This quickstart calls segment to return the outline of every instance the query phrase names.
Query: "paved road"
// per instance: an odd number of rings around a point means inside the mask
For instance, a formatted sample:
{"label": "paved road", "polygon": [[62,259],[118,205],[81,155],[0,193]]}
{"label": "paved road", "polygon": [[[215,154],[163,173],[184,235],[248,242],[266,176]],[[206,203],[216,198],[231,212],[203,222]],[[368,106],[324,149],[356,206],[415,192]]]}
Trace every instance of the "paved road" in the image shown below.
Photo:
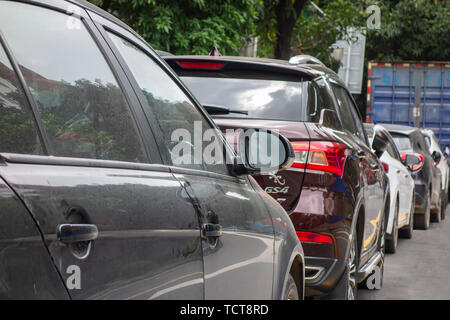
{"label": "paved road", "polygon": [[446,219],[439,224],[432,223],[427,231],[418,230],[414,230],[412,239],[399,239],[397,251],[395,254],[387,254],[385,259],[384,280],[383,286],[381,290],[358,290],[358,299],[364,300],[383,299],[399,299],[403,300],[414,299],[450,299],[450,204],[446,212]]}

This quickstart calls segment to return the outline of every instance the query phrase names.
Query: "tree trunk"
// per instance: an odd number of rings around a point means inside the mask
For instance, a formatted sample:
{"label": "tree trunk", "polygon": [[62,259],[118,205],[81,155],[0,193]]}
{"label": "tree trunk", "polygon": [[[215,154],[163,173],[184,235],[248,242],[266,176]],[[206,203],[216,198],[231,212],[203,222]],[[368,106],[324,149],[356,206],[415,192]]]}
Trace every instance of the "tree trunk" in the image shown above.
{"label": "tree trunk", "polygon": [[279,1],[275,8],[276,18],[277,22],[276,26],[277,32],[277,39],[275,47],[274,55],[276,59],[289,60],[291,53],[291,42],[293,30],[300,14],[303,9],[307,4],[308,0],[295,0],[293,3],[292,0],[279,0]]}

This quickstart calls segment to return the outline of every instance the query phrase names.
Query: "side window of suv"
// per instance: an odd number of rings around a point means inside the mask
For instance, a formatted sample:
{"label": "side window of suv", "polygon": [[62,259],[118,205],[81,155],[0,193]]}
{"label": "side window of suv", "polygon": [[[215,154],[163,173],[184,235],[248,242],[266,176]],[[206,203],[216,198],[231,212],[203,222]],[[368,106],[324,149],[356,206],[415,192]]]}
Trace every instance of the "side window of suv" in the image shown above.
{"label": "side window of suv", "polygon": [[348,131],[353,134],[359,134],[356,126],[355,120],[350,109],[351,106],[348,104],[348,100],[346,96],[347,95],[345,89],[337,85],[332,85],[338,105],[342,123],[344,128]]}
{"label": "side window of suv", "polygon": [[206,170],[225,175],[229,174],[223,152],[223,146],[221,138],[189,98],[169,75],[150,57],[142,50],[127,40],[112,33],[108,33],[133,74],[147,101],[148,114],[153,114],[164,137],[164,143],[173,165],[194,169]]}
{"label": "side window of suv", "polygon": [[[0,4],[0,28],[11,50],[36,105],[46,133],[51,154],[57,156],[140,162],[147,160],[131,113],[116,79],[98,47],[81,20],[75,27],[67,23],[68,16],[52,10],[21,3],[7,2]],[[2,9],[3,4],[8,6],[7,10]]]}
{"label": "side window of suv", "polygon": [[356,126],[356,133],[358,137],[368,145],[369,145],[368,141],[367,141],[366,137],[362,123],[362,121],[356,105],[350,94],[347,90],[344,90],[347,103],[347,104],[354,119],[354,122]]}
{"label": "side window of suv", "polygon": [[19,83],[19,80],[3,48],[0,45],[0,152],[42,155],[42,148],[34,118],[24,93]]}
{"label": "side window of suv", "polygon": [[[308,83],[308,102],[309,122],[319,123],[320,119],[321,111],[324,109],[329,109],[336,112],[335,108],[332,96],[331,96],[326,83],[324,79],[319,78],[312,81]],[[332,129],[342,130],[340,124],[336,124],[336,126]]]}

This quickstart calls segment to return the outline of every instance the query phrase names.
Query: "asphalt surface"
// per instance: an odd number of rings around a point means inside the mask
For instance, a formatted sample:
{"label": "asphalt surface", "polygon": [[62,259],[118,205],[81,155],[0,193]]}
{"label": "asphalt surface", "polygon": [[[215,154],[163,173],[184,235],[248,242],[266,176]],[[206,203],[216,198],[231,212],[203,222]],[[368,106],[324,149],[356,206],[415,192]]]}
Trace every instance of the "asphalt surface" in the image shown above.
{"label": "asphalt surface", "polygon": [[444,299],[450,299],[450,204],[446,211],[446,219],[437,224],[432,222],[430,227],[427,231],[414,229],[412,239],[399,239],[397,250],[395,254],[386,254],[385,263],[383,286],[381,290],[367,290],[359,289],[357,298],[360,300],[386,300],[397,299],[402,300],[415,299],[424,300],[435,299],[439,300]]}

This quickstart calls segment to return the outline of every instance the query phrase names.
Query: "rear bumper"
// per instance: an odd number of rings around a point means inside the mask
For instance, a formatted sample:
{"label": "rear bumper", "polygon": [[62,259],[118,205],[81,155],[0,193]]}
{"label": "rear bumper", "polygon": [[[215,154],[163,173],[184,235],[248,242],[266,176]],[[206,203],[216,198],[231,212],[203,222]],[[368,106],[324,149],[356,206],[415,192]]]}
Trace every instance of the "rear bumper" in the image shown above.
{"label": "rear bumper", "polygon": [[[318,297],[326,295],[332,291],[336,285],[343,273],[345,265],[344,261],[338,259],[328,258],[305,257],[305,296],[312,297]],[[318,273],[317,270],[321,270]]]}

